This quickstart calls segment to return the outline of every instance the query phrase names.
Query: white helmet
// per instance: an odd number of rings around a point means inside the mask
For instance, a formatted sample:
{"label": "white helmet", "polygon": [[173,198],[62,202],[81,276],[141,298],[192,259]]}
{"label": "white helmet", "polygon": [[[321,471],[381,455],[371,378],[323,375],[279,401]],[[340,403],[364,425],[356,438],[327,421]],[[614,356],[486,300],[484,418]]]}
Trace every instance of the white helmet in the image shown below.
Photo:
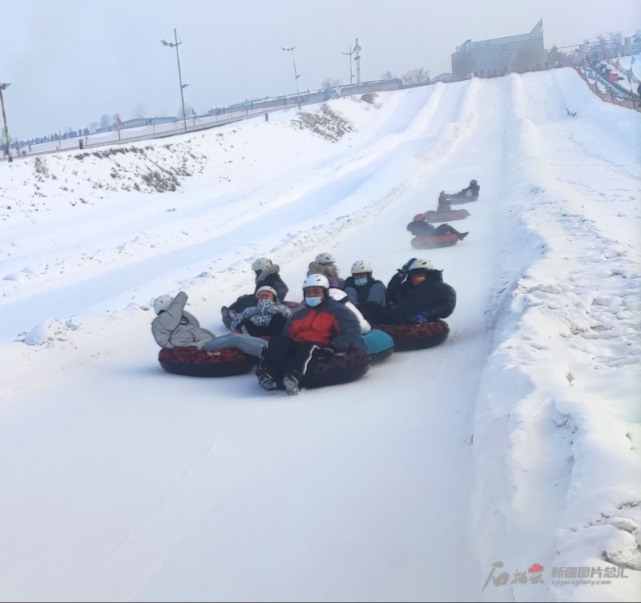
{"label": "white helmet", "polygon": [[310,287],[316,287],[320,286],[329,291],[330,286],[329,282],[326,276],[318,274],[313,274],[308,276],[305,280],[303,284],[303,289]]}
{"label": "white helmet", "polygon": [[257,298],[258,298],[261,293],[264,292],[271,292],[275,299],[278,297],[277,293],[275,289],[269,286],[263,286],[258,289],[255,294]]}
{"label": "white helmet", "polygon": [[431,261],[423,259],[418,258],[413,261],[408,268],[408,272],[421,269],[426,270],[433,270],[434,267]]}
{"label": "white helmet", "polygon": [[157,315],[164,311],[168,310],[174,300],[174,297],[170,295],[162,295],[155,299],[154,304],[154,310]]}
{"label": "white helmet", "polygon": [[371,263],[361,260],[354,263],[351,269],[351,273],[353,274],[372,273],[372,268]]}
{"label": "white helmet", "polygon": [[273,263],[271,259],[265,258],[258,258],[253,262],[252,267],[253,272],[262,272],[272,267]]}
{"label": "white helmet", "polygon": [[322,265],[333,263],[337,262],[336,261],[333,255],[329,253],[325,252],[326,253],[321,253],[316,256],[315,262]]}

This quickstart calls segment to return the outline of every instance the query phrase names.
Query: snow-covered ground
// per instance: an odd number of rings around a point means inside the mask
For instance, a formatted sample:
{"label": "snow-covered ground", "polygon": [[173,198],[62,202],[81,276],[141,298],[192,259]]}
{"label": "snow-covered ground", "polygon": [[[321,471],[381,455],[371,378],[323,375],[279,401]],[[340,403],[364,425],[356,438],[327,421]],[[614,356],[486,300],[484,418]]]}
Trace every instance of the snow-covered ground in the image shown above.
{"label": "snow-covered ground", "polygon": [[[640,585],[641,470],[638,388],[641,351],[639,339],[639,136],[641,115],[600,101],[570,69],[380,94],[374,106],[350,98],[329,102],[330,111],[316,109],[317,132],[305,129],[293,111],[267,123],[259,119],[211,132],[134,145],[120,152],[72,153],[0,165],[0,472],[0,600],[101,600],[636,600]],[[369,259],[385,281],[416,252],[404,227],[415,213],[434,207],[439,190],[459,188],[477,177],[483,193],[461,228],[472,233],[456,247],[424,252],[459,292],[449,340],[438,349],[396,355],[358,382],[343,387],[308,391],[293,399],[260,390],[253,375],[219,380],[188,379],[164,374],[157,365],[148,306],[155,295],[186,289],[193,311],[205,325],[222,334],[219,308],[251,287],[250,260],[266,254],[279,263],[294,300],[308,264],[319,251],[331,250],[345,273],[355,259]],[[626,568],[628,577],[593,586],[553,585],[553,567]],[[544,567],[542,584],[511,584],[513,575],[537,563]],[[482,585],[499,559],[510,574],[508,586]]]}

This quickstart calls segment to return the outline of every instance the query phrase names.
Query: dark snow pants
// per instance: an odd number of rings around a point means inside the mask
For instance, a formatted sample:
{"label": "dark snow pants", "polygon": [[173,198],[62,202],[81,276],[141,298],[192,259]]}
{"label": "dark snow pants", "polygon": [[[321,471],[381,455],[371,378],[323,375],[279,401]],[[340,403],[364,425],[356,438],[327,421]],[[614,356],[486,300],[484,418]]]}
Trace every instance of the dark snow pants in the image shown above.
{"label": "dark snow pants", "polygon": [[367,302],[359,306],[359,308],[367,321],[374,325],[398,325],[407,324],[400,312],[393,307],[383,306],[374,302]]}
{"label": "dark snow pants", "polygon": [[296,342],[285,335],[278,335],[271,339],[265,355],[260,364],[260,372],[269,374],[277,383],[282,382],[283,377],[288,373],[293,374],[298,380],[305,374],[308,366],[313,357],[321,349],[317,344],[305,342],[303,343]]}
{"label": "dark snow pants", "polygon": [[244,327],[249,335],[256,337],[274,336],[283,335],[287,321],[286,317],[280,314],[275,314],[272,318],[268,326],[257,326],[250,319],[246,319],[241,322],[240,327]]}

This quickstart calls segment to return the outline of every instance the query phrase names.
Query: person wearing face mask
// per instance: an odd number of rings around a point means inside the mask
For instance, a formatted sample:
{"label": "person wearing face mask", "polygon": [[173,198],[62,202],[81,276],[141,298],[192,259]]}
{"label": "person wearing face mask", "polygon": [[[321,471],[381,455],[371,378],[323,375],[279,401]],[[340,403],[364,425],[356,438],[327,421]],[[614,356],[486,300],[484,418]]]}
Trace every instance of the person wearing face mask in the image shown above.
{"label": "person wearing face mask", "polygon": [[446,318],[452,314],[456,305],[456,292],[451,286],[443,282],[442,270],[436,270],[431,262],[427,260],[413,258],[403,266],[391,280],[387,288],[388,305],[385,307],[369,302],[360,308],[366,319],[374,325],[379,324],[399,325],[420,324]]}
{"label": "person wearing face mask", "polygon": [[349,301],[357,307],[368,302],[376,303],[382,306],[386,306],[386,287],[382,282],[373,278],[372,273],[372,267],[370,263],[366,261],[358,261],[353,264],[351,270],[352,276],[347,279],[345,283],[345,292],[349,297]]}
{"label": "person wearing face mask", "polygon": [[244,310],[231,321],[231,328],[256,337],[261,337],[278,335],[283,333],[287,321],[292,314],[291,310],[279,301],[275,289],[268,286],[263,286],[256,291],[257,305]]}
{"label": "person wearing face mask", "polygon": [[268,258],[257,258],[252,265],[252,269],[255,274],[255,290],[254,294],[248,294],[241,296],[232,304],[228,307],[224,305],[221,309],[223,323],[230,329],[232,321],[242,312],[248,308],[256,306],[258,302],[256,294],[260,288],[267,286],[275,290],[278,298],[282,303],[288,292],[288,287],[279,275],[279,266],[275,264]]}
{"label": "person wearing face mask", "polygon": [[257,373],[261,387],[267,390],[275,390],[281,383],[290,395],[298,393],[300,382],[311,360],[320,356],[330,357],[334,354],[356,347],[366,351],[367,349],[362,337],[361,327],[358,319],[352,311],[342,303],[333,299],[329,294],[330,285],[328,280],[324,275],[314,274],[307,277],[303,283],[304,307],[295,313],[288,321],[283,335],[273,337],[270,341],[266,354],[260,363]]}

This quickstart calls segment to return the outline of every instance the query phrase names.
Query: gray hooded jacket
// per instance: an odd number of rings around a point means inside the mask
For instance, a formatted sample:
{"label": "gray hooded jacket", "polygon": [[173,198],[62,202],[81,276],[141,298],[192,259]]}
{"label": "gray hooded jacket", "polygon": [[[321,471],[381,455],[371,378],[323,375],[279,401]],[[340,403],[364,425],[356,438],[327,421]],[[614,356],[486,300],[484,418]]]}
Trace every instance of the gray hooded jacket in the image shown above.
{"label": "gray hooded jacket", "polygon": [[201,327],[197,319],[191,313],[184,311],[188,297],[185,292],[180,292],[175,298],[168,310],[161,312],[154,320],[151,327],[153,336],[160,347],[165,348],[194,347],[201,349],[215,337],[211,332]]}

